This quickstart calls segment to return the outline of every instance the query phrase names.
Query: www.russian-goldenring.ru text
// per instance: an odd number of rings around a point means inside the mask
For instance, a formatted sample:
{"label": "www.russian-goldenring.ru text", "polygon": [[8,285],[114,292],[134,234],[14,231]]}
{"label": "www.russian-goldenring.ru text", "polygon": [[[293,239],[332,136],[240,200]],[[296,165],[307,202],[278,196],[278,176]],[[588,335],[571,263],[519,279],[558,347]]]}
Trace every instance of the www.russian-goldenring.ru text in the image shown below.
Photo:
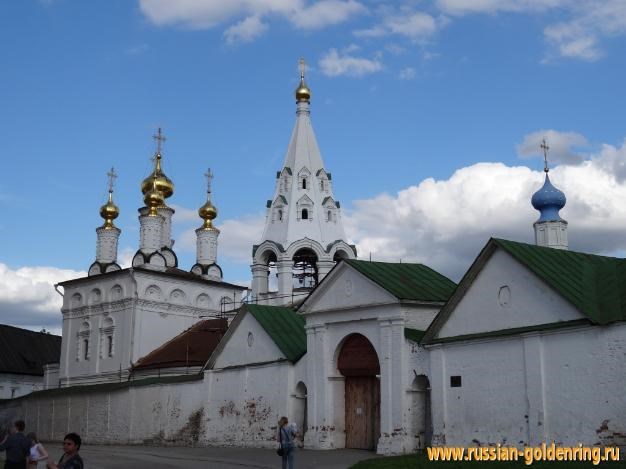
{"label": "www.russian-goldenring.ru text", "polygon": [[521,449],[516,447],[499,445],[486,447],[427,447],[427,456],[430,461],[516,461],[523,460],[527,466],[536,461],[586,461],[596,465],[606,461],[620,461],[620,449],[616,447],[591,447],[580,444],[572,447],[564,446],[558,446],[554,443],[548,444],[544,443],[536,447],[525,447]]}

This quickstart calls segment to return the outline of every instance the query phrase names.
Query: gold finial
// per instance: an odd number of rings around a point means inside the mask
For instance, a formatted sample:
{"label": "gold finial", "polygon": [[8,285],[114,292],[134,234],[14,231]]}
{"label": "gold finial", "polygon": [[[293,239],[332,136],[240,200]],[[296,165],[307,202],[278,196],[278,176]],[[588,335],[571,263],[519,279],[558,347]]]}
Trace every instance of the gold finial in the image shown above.
{"label": "gold finial", "polygon": [[210,168],[204,175],[207,180],[207,200],[204,205],[199,208],[198,213],[200,217],[204,220],[204,222],[201,228],[205,230],[218,230],[212,225],[212,221],[216,218],[218,214],[217,208],[212,204],[211,199],[211,192],[212,180],[214,176]]}
{"label": "gold finial", "polygon": [[100,207],[100,215],[104,220],[104,224],[101,226],[106,229],[111,229],[115,228],[113,222],[114,219],[118,217],[119,213],[119,209],[113,202],[112,194],[113,194],[114,181],[117,177],[117,174],[112,166],[111,171],[107,172],[108,180],[108,199],[107,203]]}
{"label": "gold finial", "polygon": [[306,66],[304,58],[300,58],[299,62],[300,74],[300,83],[298,87],[295,92],[296,100],[298,102],[305,102],[310,103],[311,92],[305,82],[305,72]]}
{"label": "gold finial", "polygon": [[[173,195],[174,189],[174,184],[164,173],[161,167],[162,151],[162,144],[166,139],[162,132],[162,129],[159,127],[156,134],[152,136],[157,143],[156,153],[155,153],[151,160],[154,164],[154,169],[151,174],[142,181],[141,188],[142,194],[145,195],[152,189],[153,185],[162,193],[164,199]],[[156,183],[154,180],[156,177]]]}
{"label": "gold finial", "polygon": [[543,150],[544,158],[544,172],[547,173],[549,172],[547,157],[548,151],[550,148],[547,144],[545,138],[543,138],[540,148]]}

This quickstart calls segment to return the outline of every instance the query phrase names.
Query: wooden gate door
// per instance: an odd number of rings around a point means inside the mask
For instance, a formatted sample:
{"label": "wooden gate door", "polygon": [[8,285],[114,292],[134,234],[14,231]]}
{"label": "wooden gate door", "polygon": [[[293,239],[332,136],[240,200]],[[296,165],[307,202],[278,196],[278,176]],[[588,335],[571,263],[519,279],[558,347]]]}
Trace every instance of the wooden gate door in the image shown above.
{"label": "wooden gate door", "polygon": [[345,406],[346,441],[345,446],[347,448],[375,450],[376,444],[376,438],[379,432],[379,380],[374,376],[350,376],[345,378],[345,391],[346,395]]}

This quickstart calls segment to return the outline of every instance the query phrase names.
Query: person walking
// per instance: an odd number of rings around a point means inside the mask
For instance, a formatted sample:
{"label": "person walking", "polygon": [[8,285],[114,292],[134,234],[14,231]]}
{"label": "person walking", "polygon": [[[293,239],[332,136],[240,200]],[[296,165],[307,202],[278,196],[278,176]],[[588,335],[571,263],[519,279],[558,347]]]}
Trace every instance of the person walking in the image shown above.
{"label": "person walking", "polygon": [[29,440],[31,440],[31,445],[29,454],[28,459],[28,469],[32,469],[45,468],[47,459],[49,455],[43,446],[39,441],[36,434],[31,432],[26,435]]}
{"label": "person walking", "polygon": [[294,465],[294,439],[296,435],[294,431],[293,427],[289,426],[287,417],[284,416],[280,418],[278,425],[278,429],[277,442],[278,440],[283,451],[282,458],[282,469],[293,469]]}
{"label": "person walking", "polygon": [[72,432],[66,435],[63,442],[63,449],[64,453],[57,464],[49,460],[47,464],[47,469],[84,469],[83,461],[81,457],[78,453],[82,442],[81,437],[77,434]]}
{"label": "person walking", "polygon": [[15,432],[6,436],[0,444],[0,451],[6,450],[5,469],[27,469],[27,457],[31,446],[30,441],[24,434],[25,424],[22,420],[14,421],[14,426]]}

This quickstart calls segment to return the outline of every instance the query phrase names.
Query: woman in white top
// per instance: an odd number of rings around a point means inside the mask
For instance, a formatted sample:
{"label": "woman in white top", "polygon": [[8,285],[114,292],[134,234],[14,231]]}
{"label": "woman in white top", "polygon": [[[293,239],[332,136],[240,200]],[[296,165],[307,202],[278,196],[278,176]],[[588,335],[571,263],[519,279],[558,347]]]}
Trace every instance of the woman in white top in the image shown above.
{"label": "woman in white top", "polygon": [[45,468],[48,457],[48,453],[43,446],[39,441],[35,433],[30,432],[27,436],[31,441],[31,445],[28,460],[28,469]]}

